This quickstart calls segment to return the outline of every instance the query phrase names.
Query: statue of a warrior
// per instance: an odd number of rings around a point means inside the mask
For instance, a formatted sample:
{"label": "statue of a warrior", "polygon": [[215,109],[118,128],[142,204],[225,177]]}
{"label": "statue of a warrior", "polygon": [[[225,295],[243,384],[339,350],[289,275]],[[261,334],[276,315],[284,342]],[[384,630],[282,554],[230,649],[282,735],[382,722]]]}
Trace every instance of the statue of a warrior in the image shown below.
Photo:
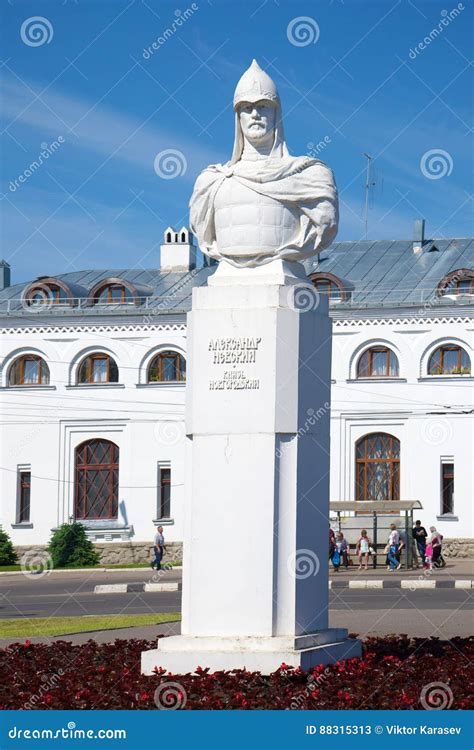
{"label": "statue of a warrior", "polygon": [[336,236],[338,224],[338,205],[337,190],[332,172],[323,162],[307,156],[294,157],[289,154],[284,135],[280,98],[273,81],[254,60],[239,82],[234,95],[235,127],[235,139],[232,157],[227,163],[211,165],[201,173],[196,182],[190,204],[190,223],[204,253],[217,260],[224,260],[236,267],[255,267],[277,259],[285,261],[300,261],[319,252],[329,245]]}

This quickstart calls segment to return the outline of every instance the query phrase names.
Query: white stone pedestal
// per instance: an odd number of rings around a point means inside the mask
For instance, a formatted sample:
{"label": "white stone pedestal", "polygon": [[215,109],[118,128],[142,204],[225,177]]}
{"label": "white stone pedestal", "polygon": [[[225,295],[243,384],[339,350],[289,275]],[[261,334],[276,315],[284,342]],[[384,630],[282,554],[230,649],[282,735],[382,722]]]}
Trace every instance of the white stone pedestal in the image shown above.
{"label": "white stone pedestal", "polygon": [[294,284],[214,285],[193,290],[193,308],[188,318],[188,349],[186,491],[181,635],[160,639],[157,650],[142,653],[142,671],[150,675],[156,665],[178,674],[194,671],[198,665],[214,670],[244,668],[269,673],[284,663],[305,668],[360,654],[360,642],[347,639],[347,630],[328,629],[329,430],[331,333],[326,301],[307,285],[302,287]]}

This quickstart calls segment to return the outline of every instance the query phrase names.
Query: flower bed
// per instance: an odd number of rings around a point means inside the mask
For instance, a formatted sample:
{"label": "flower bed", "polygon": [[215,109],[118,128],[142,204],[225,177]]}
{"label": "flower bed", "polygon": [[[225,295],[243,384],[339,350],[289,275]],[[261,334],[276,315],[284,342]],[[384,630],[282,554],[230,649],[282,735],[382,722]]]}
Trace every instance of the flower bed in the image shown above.
{"label": "flower bed", "polygon": [[339,662],[327,667],[317,667],[307,673],[282,665],[278,671],[269,676],[243,671],[209,673],[205,668],[192,675],[171,676],[158,669],[156,675],[147,677],[140,674],[140,652],[157,647],[155,641],[135,640],[119,640],[109,644],[99,644],[91,640],[83,645],[73,645],[63,640],[52,645],[17,643],[0,650],[0,672],[3,678],[0,690],[0,709],[174,709],[373,709],[472,708],[473,680],[470,662],[474,654],[474,639],[455,638],[448,642],[431,639],[410,639],[405,636],[387,638],[370,638],[365,641],[363,657]]}

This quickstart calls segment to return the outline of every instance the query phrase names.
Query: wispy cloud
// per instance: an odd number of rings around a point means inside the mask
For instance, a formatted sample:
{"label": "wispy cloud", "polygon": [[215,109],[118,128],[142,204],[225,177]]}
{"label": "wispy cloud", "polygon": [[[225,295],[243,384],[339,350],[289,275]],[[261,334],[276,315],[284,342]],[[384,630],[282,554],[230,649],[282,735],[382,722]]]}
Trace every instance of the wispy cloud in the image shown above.
{"label": "wispy cloud", "polygon": [[154,158],[159,151],[170,148],[179,150],[185,155],[189,168],[184,178],[192,182],[196,174],[203,166],[218,160],[218,154],[198,140],[192,140],[156,124],[152,114],[158,105],[150,107],[150,113],[142,119],[77,96],[72,96],[58,90],[49,89],[43,96],[35,100],[32,91],[39,95],[43,87],[37,82],[29,81],[21,82],[13,76],[3,75],[0,81],[3,91],[3,113],[4,125],[21,143],[22,135],[17,128],[20,124],[28,127],[40,141],[48,134],[55,137],[62,134],[74,148],[95,152],[107,159],[111,158],[122,161],[135,168],[147,171],[152,177]]}

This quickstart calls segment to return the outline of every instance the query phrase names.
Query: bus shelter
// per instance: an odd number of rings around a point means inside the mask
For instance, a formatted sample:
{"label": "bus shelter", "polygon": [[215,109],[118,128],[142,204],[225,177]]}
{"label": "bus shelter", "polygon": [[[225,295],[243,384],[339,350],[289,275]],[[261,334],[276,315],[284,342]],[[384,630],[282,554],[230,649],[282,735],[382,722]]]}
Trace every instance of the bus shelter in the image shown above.
{"label": "bus shelter", "polygon": [[372,525],[372,544],[376,553],[373,560],[373,567],[377,568],[377,544],[386,545],[386,539],[377,540],[380,533],[380,521],[382,516],[386,522],[392,517],[401,516],[403,529],[397,529],[404,532],[405,540],[404,561],[407,569],[412,567],[413,559],[412,531],[413,525],[413,511],[422,509],[422,504],[419,500],[411,501],[335,501],[330,503],[330,513],[336,513],[339,532],[341,529],[341,517],[350,513],[361,520],[368,528],[367,517],[370,517]]}

